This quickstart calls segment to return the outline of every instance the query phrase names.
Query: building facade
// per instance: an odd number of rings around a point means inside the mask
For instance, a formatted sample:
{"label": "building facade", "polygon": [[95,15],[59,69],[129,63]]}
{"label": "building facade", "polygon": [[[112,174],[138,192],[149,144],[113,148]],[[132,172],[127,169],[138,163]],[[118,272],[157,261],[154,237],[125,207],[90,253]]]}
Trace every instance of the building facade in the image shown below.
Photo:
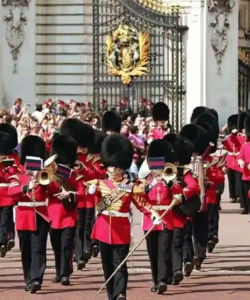
{"label": "building facade", "polygon": [[[97,1],[92,0],[1,0],[0,39],[0,106],[9,108],[17,97],[33,105],[48,98],[69,100],[73,98],[80,101],[99,101],[103,94],[108,100],[126,96],[130,101],[137,102],[139,98],[148,97],[154,101],[163,100],[170,105],[173,121],[177,128],[189,121],[193,108],[199,105],[206,105],[219,111],[221,123],[225,122],[228,115],[237,112],[240,105],[238,47],[245,49],[249,47],[249,1],[228,0],[228,1],[203,0],[165,1],[166,6],[179,17],[177,32],[165,16],[165,25],[159,25],[156,16],[162,13],[159,8],[164,1],[133,0],[134,11],[125,4],[131,1],[117,0],[99,1],[106,4],[98,7],[100,16],[96,17]],[[103,80],[101,89],[100,79],[97,75],[101,72],[105,75],[105,48],[98,43],[100,49],[96,50],[97,36],[107,36],[118,26],[123,14],[137,27],[150,32],[151,53],[150,60],[151,74],[135,81],[131,87],[121,85],[118,78]],[[146,19],[149,10],[152,20]],[[117,16],[120,10],[122,16]],[[95,31],[99,27],[99,34]],[[246,94],[244,85],[244,98]]]}

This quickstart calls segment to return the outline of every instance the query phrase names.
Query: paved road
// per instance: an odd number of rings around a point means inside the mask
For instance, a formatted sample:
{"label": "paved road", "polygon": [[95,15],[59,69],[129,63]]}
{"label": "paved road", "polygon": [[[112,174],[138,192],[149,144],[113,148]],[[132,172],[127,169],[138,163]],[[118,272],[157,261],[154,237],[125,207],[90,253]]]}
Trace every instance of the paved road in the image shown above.
{"label": "paved road", "polygon": [[[128,264],[130,275],[129,279],[128,300],[134,300],[163,299],[171,295],[171,299],[178,300],[195,299],[227,299],[238,299],[242,300],[250,298],[250,219],[248,216],[239,214],[239,208],[238,204],[231,204],[227,202],[227,196],[225,193],[222,205],[223,209],[220,215],[220,242],[213,254],[209,255],[205,262],[201,271],[194,271],[191,277],[186,279],[178,287],[169,286],[168,291],[166,296],[157,296],[150,292],[151,282],[151,278],[148,260],[144,243],[138,250]],[[63,299],[94,299],[97,290],[103,282],[102,271],[99,258],[93,259],[83,271],[75,271],[72,277],[71,286],[65,288],[59,284],[52,284],[51,279],[55,276],[54,265],[54,258],[50,246],[48,246],[48,267],[45,274],[44,283],[41,291],[35,295],[31,295],[23,290],[23,279],[20,260],[20,253],[17,247],[7,254],[5,258],[0,258],[0,299],[9,299],[13,300],[18,299],[48,299],[52,300]],[[142,233],[140,229],[140,216],[135,212],[134,239],[137,242]],[[95,298],[96,299],[107,299],[105,292]]]}

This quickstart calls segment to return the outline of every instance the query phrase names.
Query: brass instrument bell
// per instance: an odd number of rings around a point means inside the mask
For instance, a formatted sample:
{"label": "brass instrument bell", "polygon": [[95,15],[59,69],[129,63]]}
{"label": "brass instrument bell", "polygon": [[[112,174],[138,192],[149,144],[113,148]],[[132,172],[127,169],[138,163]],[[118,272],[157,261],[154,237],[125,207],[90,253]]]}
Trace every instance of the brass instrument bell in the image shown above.
{"label": "brass instrument bell", "polygon": [[177,166],[175,164],[171,163],[166,163],[164,167],[162,176],[165,181],[168,182],[175,180],[177,176],[178,170],[177,171]]}

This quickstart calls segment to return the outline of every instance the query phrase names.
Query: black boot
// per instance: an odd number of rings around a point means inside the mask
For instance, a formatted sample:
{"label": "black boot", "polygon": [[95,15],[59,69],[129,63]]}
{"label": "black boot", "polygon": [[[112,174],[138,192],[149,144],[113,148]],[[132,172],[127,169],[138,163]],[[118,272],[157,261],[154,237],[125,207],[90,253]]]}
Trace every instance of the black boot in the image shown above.
{"label": "black boot", "polygon": [[189,262],[186,262],[184,266],[184,275],[185,277],[189,277],[191,274],[194,268],[194,267],[193,263]]}
{"label": "black boot", "polygon": [[41,285],[39,281],[33,281],[31,284],[30,290],[30,294],[31,292],[32,294],[37,292],[37,291],[41,289]]}
{"label": "black boot", "polygon": [[183,279],[183,273],[180,271],[176,271],[173,276],[172,286],[173,285],[179,285],[179,284]]}
{"label": "black boot", "polygon": [[157,294],[163,294],[166,290],[167,292],[167,284],[165,282],[161,282],[161,280],[158,284],[157,289]]}

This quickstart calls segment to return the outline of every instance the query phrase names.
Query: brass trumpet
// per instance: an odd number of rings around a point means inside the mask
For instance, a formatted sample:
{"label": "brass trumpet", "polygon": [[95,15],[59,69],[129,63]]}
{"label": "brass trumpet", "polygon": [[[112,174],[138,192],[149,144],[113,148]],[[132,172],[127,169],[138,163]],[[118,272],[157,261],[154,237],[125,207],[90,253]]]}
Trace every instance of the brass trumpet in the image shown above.
{"label": "brass trumpet", "polygon": [[172,163],[166,163],[164,167],[163,174],[162,173],[162,178],[167,182],[169,182],[175,180],[177,176],[178,170],[177,171],[177,166]]}
{"label": "brass trumpet", "polygon": [[55,176],[57,171],[57,167],[55,161],[57,157],[57,155],[53,155],[45,161],[45,168],[38,172],[37,177],[38,182],[39,184],[44,186],[49,185],[54,179],[55,181]]}

